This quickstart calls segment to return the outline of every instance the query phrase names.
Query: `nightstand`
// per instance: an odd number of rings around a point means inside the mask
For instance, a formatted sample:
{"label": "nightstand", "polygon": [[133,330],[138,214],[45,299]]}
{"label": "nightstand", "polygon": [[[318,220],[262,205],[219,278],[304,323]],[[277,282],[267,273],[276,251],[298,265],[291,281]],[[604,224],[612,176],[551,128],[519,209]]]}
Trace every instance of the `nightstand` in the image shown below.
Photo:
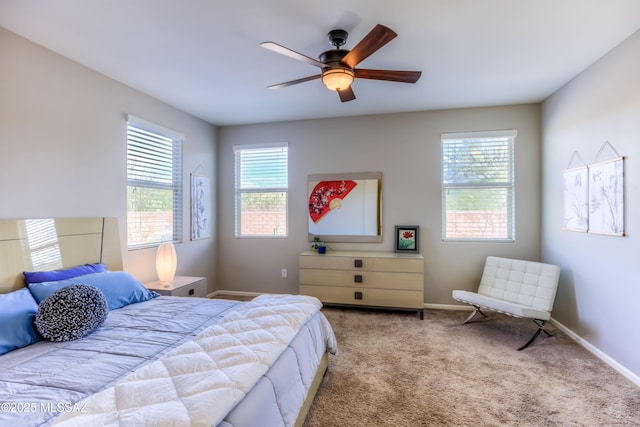
{"label": "nightstand", "polygon": [[164,285],[157,281],[146,283],[145,287],[162,295],[171,296],[194,297],[207,297],[207,279],[204,277],[176,276],[170,284]]}

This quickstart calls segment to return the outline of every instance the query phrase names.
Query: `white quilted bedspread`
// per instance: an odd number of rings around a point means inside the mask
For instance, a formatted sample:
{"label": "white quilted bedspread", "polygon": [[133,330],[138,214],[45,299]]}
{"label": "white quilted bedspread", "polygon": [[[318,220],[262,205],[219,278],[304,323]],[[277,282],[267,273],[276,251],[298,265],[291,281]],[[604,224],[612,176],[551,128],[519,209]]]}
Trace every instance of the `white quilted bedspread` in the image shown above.
{"label": "white quilted bedspread", "polygon": [[170,351],[159,359],[146,365],[126,376],[108,388],[84,400],[79,406],[83,410],[62,414],[53,425],[60,426],[215,426],[245,396],[285,349],[302,325],[320,309],[321,303],[313,297],[293,295],[262,295],[224,317],[218,324],[206,329],[190,341]]}

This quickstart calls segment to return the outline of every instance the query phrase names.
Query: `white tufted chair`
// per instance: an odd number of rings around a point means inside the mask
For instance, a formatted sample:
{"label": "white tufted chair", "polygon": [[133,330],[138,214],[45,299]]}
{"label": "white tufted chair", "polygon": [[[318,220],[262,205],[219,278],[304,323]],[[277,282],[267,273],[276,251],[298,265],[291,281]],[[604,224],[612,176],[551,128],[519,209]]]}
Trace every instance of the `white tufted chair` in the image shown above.
{"label": "white tufted chair", "polygon": [[516,317],[532,319],[538,328],[532,338],[517,350],[522,350],[531,344],[542,331],[551,336],[545,329],[546,321],[550,319],[558,284],[560,269],[557,265],[489,256],[486,260],[480,284],[477,292],[454,290],[452,294],[454,299],[474,306],[475,310],[471,314],[463,323],[468,323],[478,312],[486,317],[481,308],[488,309]]}

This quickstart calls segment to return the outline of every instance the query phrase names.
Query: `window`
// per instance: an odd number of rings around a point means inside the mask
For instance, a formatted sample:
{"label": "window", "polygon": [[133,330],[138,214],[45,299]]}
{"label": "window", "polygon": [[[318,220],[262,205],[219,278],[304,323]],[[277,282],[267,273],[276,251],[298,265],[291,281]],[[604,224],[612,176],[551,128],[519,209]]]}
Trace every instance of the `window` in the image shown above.
{"label": "window", "polygon": [[178,243],[182,241],[182,145],[183,135],[129,115],[127,131],[127,229],[128,250],[154,246],[164,242],[174,242]]}
{"label": "window", "polygon": [[284,237],[288,235],[287,207],[288,189],[288,147],[286,143],[277,143],[273,144],[249,145],[234,146],[235,160],[235,237],[254,237],[261,236]]}
{"label": "window", "polygon": [[471,240],[511,242],[515,240],[513,147],[517,131],[513,130],[500,131],[447,134],[442,134],[442,204],[443,208],[442,233],[444,240]]}

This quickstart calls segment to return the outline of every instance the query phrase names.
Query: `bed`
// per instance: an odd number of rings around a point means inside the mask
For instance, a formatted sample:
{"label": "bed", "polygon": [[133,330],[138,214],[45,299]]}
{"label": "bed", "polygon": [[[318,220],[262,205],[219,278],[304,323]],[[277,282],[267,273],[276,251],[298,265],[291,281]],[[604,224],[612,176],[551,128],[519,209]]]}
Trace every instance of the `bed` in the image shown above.
{"label": "bed", "polygon": [[[90,272],[79,276],[31,283],[25,290],[24,281],[34,279],[21,273],[34,270],[34,246],[28,243],[25,220],[0,222],[0,306],[4,304],[0,329],[6,334],[10,325],[14,335],[19,335],[10,315],[25,304],[14,302],[21,299],[36,310],[37,335],[12,337],[28,344],[10,348],[6,339],[0,341],[0,406],[0,425],[24,426],[185,425],[233,427],[263,425],[274,426],[301,426],[327,367],[327,353],[337,352],[335,337],[317,299],[298,295],[263,295],[249,302],[161,296],[147,290],[129,274],[121,271],[116,220],[108,218],[53,220],[58,250],[64,255],[63,271],[73,270],[74,266],[104,265],[106,271]],[[49,333],[46,321],[60,314],[47,314],[47,308],[60,301],[59,295],[83,287],[99,294],[101,306],[84,312],[106,313],[100,325],[80,338],[56,341],[59,330]],[[74,330],[81,323],[70,308],[71,314],[63,313],[59,324],[68,322]]]}

